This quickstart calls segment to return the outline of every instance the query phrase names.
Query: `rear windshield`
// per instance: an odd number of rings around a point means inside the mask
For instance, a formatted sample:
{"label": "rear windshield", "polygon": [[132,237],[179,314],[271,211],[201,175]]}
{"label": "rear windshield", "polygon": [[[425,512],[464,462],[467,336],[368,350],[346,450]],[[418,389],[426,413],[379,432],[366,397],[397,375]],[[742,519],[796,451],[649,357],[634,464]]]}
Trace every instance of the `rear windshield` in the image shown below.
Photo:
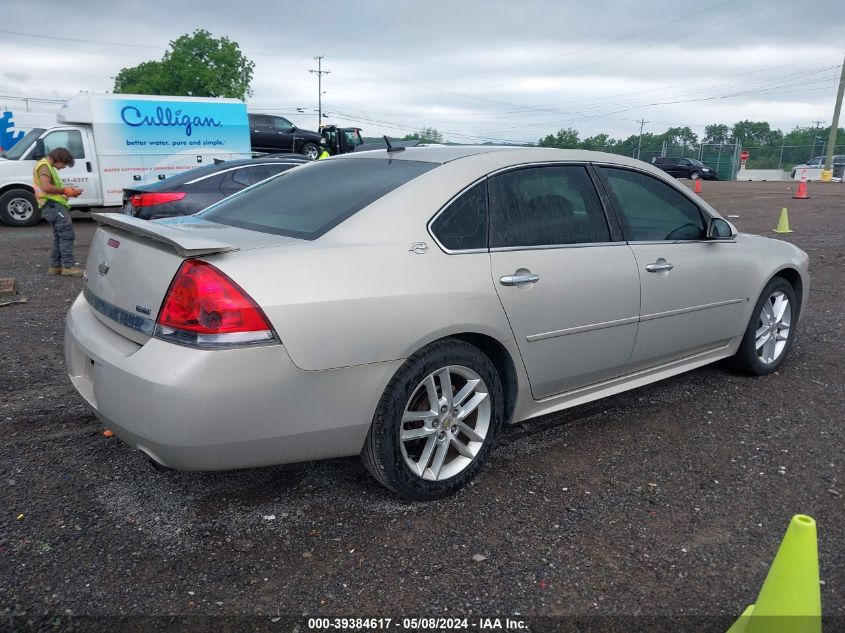
{"label": "rear windshield", "polygon": [[310,240],[316,239],[377,199],[435,167],[436,163],[402,160],[378,159],[348,159],[318,162],[285,172],[271,179],[248,188],[210,207],[198,215],[208,221],[246,229]]}

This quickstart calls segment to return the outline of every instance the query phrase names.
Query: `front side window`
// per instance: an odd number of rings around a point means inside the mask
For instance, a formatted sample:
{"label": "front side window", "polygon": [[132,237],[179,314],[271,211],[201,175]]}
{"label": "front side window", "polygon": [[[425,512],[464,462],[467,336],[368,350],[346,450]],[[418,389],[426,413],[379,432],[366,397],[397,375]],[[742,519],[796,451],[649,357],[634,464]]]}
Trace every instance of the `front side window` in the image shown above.
{"label": "front side window", "polygon": [[472,187],[449,205],[436,219],[432,224],[432,233],[446,249],[454,250],[478,249],[487,247],[487,192],[486,183],[482,182]]}
{"label": "front side window", "polygon": [[688,198],[674,188],[654,177],[635,171],[601,166],[600,171],[604,174],[610,190],[616,200],[626,239],[630,241],[687,240],[704,239],[706,232],[706,224],[698,207]]}
{"label": "front side window", "polygon": [[272,117],[272,124],[274,128],[281,130],[289,130],[294,126],[291,122],[284,118],[280,117]]}
{"label": "front side window", "polygon": [[85,155],[81,132],[78,130],[58,130],[47,134],[44,138],[44,147],[45,155],[58,148],[66,148],[75,159],[84,159]]}
{"label": "front side window", "polygon": [[533,167],[515,170],[494,176],[489,180],[490,230],[490,247],[507,247],[601,243],[611,241],[609,230],[600,200],[586,168],[578,165]]}

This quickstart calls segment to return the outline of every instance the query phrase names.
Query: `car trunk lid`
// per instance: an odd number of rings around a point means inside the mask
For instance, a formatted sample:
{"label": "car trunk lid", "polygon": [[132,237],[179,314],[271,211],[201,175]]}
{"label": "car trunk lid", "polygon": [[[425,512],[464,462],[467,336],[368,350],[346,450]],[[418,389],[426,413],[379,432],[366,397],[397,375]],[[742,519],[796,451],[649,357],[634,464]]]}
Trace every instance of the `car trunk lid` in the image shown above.
{"label": "car trunk lid", "polygon": [[167,291],[182,262],[188,258],[203,257],[286,243],[301,243],[301,240],[239,229],[188,217],[170,223],[145,221],[119,214],[92,214],[100,226],[92,239],[86,266],[84,294],[99,320],[116,332],[142,345],[153,336],[156,319]]}

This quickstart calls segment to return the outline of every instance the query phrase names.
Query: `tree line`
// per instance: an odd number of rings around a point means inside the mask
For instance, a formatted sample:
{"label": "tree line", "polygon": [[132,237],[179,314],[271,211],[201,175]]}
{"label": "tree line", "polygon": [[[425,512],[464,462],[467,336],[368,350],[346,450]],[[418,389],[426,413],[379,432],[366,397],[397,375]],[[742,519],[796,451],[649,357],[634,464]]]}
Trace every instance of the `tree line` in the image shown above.
{"label": "tree line", "polygon": [[[706,126],[704,136],[700,138],[690,127],[671,127],[661,134],[647,132],[631,135],[625,139],[615,139],[604,133],[581,139],[578,131],[572,128],[563,128],[538,140],[538,146],[599,151],[635,156],[641,141],[640,158],[649,161],[652,157],[661,155],[665,143],[668,155],[698,157],[700,145],[733,146],[737,142],[741,148],[749,150],[748,169],[788,167],[822,154],[830,132],[830,127],[815,127],[797,126],[788,133],[772,128],[768,122],[744,120],[731,125],[714,123]],[[838,139],[845,139],[845,129],[838,128]],[[839,152],[845,152],[845,147],[837,145]]]}

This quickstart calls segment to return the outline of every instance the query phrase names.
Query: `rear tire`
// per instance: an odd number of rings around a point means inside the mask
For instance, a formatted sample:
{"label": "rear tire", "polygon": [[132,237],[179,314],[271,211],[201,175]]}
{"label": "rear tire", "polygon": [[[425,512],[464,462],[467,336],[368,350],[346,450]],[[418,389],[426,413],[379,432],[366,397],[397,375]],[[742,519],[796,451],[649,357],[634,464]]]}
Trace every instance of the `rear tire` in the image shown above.
{"label": "rear tire", "polygon": [[10,226],[21,227],[32,226],[38,223],[41,218],[41,211],[38,207],[34,194],[24,189],[13,189],[4,193],[0,198],[0,221],[5,224]]}
{"label": "rear tire", "polygon": [[477,348],[457,339],[442,339],[412,355],[393,376],[380,400],[361,454],[364,465],[380,483],[409,500],[426,501],[452,495],[468,483],[487,462],[503,419],[503,402],[501,381],[491,360]]}
{"label": "rear tire", "polygon": [[758,376],[767,375],[776,371],[785,359],[794,339],[798,313],[798,306],[794,289],[791,284],[781,277],[775,277],[766,285],[756,304],[742,341],[732,361],[734,368],[745,373]]}

